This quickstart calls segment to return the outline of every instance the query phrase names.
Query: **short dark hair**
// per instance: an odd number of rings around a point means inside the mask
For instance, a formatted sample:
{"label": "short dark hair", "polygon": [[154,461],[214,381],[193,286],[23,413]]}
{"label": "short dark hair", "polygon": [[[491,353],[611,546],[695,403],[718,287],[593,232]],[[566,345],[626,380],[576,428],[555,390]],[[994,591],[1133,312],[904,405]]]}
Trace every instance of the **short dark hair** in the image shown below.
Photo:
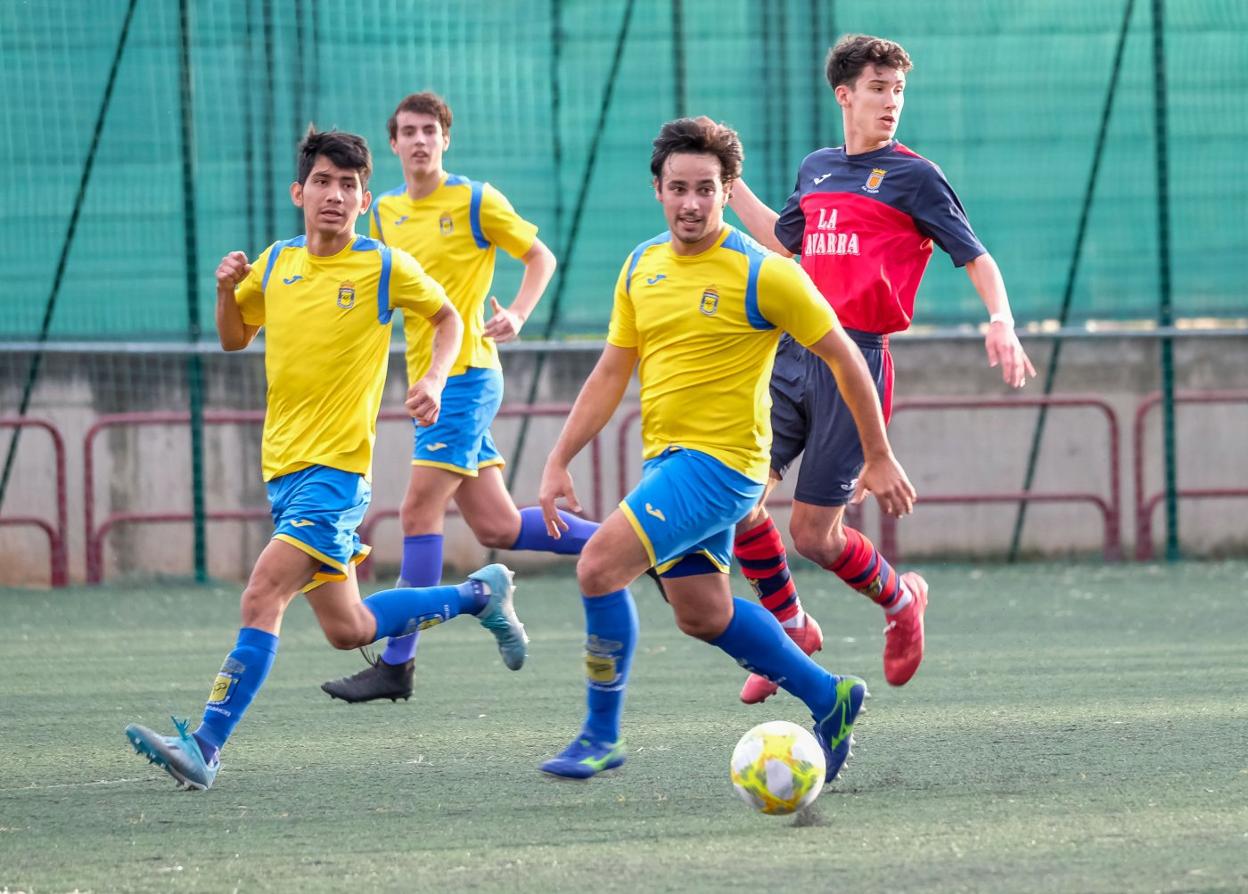
{"label": "short dark hair", "polygon": [[844,35],[829,51],[826,60],[825,72],[828,83],[834,89],[841,84],[852,85],[868,65],[895,69],[903,73],[909,72],[912,68],[911,58],[899,43],[878,37],[859,34]]}
{"label": "short dark hair", "polygon": [[305,183],[313,168],[317,158],[322,156],[341,169],[355,171],[359,174],[362,186],[366,187],[372,172],[371,154],[365,138],[356,134],[331,129],[327,131],[317,131],[314,125],[310,125],[299,145],[297,152],[297,180],[301,185]]}
{"label": "short dark hair", "polygon": [[654,141],[650,168],[653,175],[661,184],[663,168],[669,156],[675,153],[693,153],[714,155],[719,159],[721,166],[721,181],[727,183],[740,178],[744,154],[739,137],[735,130],[722,123],[717,123],[705,115],[695,118],[680,118],[665,123]]}
{"label": "short dark hair", "polygon": [[397,118],[399,113],[404,112],[432,115],[439,120],[444,135],[448,135],[452,124],[452,113],[450,107],[438,94],[427,91],[407,95],[398,105],[388,121],[388,129],[391,141],[397,138]]}

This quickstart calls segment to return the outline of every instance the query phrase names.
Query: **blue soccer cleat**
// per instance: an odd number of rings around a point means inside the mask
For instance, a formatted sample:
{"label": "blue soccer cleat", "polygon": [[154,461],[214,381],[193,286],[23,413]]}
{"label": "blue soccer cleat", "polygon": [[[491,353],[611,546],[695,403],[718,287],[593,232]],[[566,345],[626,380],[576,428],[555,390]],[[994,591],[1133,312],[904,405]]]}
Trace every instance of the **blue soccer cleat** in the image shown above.
{"label": "blue soccer cleat", "polygon": [[837,700],[829,713],[821,719],[817,718],[812,731],[824,750],[826,766],[825,782],[830,782],[836,778],[850,756],[853,743],[852,732],[854,723],[868,694],[865,681],[854,676],[835,677]]}
{"label": "blue soccer cleat", "polygon": [[504,565],[496,563],[484,567],[469,575],[469,579],[480,581],[490,588],[489,600],[478,616],[479,623],[495,636],[504,663],[510,670],[519,670],[523,665],[527,656],[527,644],[529,640],[524,627],[516,615],[513,602],[514,586],[514,573]]}
{"label": "blue soccer cleat", "polygon": [[622,742],[608,743],[597,743],[582,735],[576,739],[559,754],[541,764],[540,768],[543,772],[553,776],[572,779],[587,779],[601,772],[616,768],[625,762],[625,750]]}
{"label": "blue soccer cleat", "polygon": [[125,733],[136,752],[171,775],[180,785],[193,790],[207,790],[213,784],[219,768],[219,761],[208,764],[205,760],[197,740],[187,732],[189,721],[181,721],[171,717],[178,733],[176,737],[162,736],[141,725],[131,724],[126,727]]}

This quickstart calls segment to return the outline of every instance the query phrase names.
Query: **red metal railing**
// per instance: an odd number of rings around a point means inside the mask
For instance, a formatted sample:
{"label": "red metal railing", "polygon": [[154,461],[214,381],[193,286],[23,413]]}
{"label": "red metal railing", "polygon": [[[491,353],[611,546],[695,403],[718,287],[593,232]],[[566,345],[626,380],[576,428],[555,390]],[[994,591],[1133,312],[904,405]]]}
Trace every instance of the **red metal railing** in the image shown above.
{"label": "red metal railing", "polygon": [[[1144,430],[1147,416],[1153,408],[1160,404],[1163,397],[1160,392],[1154,392],[1143,399],[1137,406],[1133,427],[1133,474],[1134,478],[1136,527],[1136,559],[1144,562],[1154,557],[1152,518],[1158,505],[1165,497],[1165,489],[1146,495],[1144,479]],[[1248,391],[1177,392],[1174,396],[1175,404],[1207,404],[1248,403]],[[1248,487],[1224,487],[1220,488],[1177,488],[1176,497],[1184,499],[1239,498],[1248,497]]]}
{"label": "red metal railing", "polygon": [[[105,538],[118,525],[136,524],[188,523],[194,519],[192,511],[151,510],[110,513],[96,526],[94,444],[99,434],[108,429],[124,426],[189,425],[190,415],[186,412],[136,412],[106,415],[98,418],[85,434],[83,451],[84,463],[83,484],[84,520],[88,582],[97,583],[103,579],[104,569],[103,553]],[[537,404],[501,407],[497,415],[501,418],[532,416],[563,417],[570,409],[570,404]],[[264,411],[208,411],[204,413],[204,425],[263,424]],[[596,437],[591,444],[591,510],[601,517],[603,499],[600,442]],[[205,511],[206,521],[246,521],[267,519],[271,516],[267,507]],[[361,536],[365,538],[379,520],[398,516],[398,507],[373,509],[361,527]],[[386,410],[379,414],[379,421],[407,421],[411,418],[402,410]]]}
{"label": "red metal railing", "polygon": [[41,517],[24,515],[0,517],[0,526],[32,526],[40,529],[48,536],[49,544],[50,582],[52,587],[65,587],[68,583],[67,534],[67,482],[64,438],[52,422],[43,419],[26,417],[0,417],[0,428],[16,430],[27,428],[35,428],[46,432],[52,440],[55,475],[55,521],[51,522]]}
{"label": "red metal railing", "polygon": [[[1108,445],[1107,471],[1108,499],[1092,492],[1080,491],[1037,492],[1029,491],[986,493],[955,492],[947,493],[919,493],[919,505],[960,505],[1017,503],[1022,502],[1049,503],[1072,502],[1090,504],[1100,512],[1103,523],[1103,554],[1106,560],[1117,561],[1122,557],[1120,534],[1121,504],[1119,473],[1120,434],[1117,416],[1110,404],[1100,399],[1065,395],[1050,395],[1033,397],[991,398],[914,398],[896,401],[893,408],[893,419],[901,412],[929,411],[957,409],[969,410],[1020,409],[1042,407],[1095,409],[1103,414],[1107,423]],[[896,536],[896,520],[886,516],[881,518],[881,547],[893,562],[901,558]]]}

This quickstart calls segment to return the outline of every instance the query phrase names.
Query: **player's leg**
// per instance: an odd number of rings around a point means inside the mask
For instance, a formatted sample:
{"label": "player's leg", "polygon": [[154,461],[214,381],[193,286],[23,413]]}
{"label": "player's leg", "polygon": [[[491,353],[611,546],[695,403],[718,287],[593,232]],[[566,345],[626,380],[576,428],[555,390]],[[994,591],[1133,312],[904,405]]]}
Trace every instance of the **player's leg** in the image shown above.
{"label": "player's leg", "polygon": [[[770,387],[772,399],[771,419],[773,434],[771,453],[772,470],[766,493],[754,510],[737,524],[734,542],[734,556],[759,600],[807,655],[820,650],[823,642],[822,632],[817,622],[804,611],[788,566],[786,549],[780,534],[764,505],[767,498],[788,468],[806,446],[809,423],[807,389],[809,353],[786,335],[778,349]],[[777,686],[761,675],[751,673],[739,696],[744,703],[761,703],[777,691]]]}
{"label": "player's leg", "polygon": [[[481,467],[477,478],[465,480],[455,494],[455,500],[465,521],[480,544],[493,549],[546,552],[564,555],[578,555],[599,524],[563,510],[559,510],[560,517],[568,527],[557,540],[548,533],[539,507],[517,508],[506,486],[500,461]],[[490,438],[487,445],[492,451],[493,443]]]}
{"label": "player's leg", "polygon": [[125,733],[136,751],[161,768],[187,788],[203,790],[211,787],[219,768],[218,755],[266,679],[275,657],[282,616],[291,599],[313,576],[319,562],[293,545],[276,539],[270,542],[257,560],[241,600],[241,625],[235,644],[214,681],[198,729],[188,733],[189,722],[173,719],[178,735],[166,737],[138,724],[128,725]]}
{"label": "player's leg", "polygon": [[620,734],[620,723],[630,668],[635,648],[638,626],[636,610],[628,585],[654,562],[623,509],[616,509],[584,546],[576,569],[586,621],[586,653],[587,715],[580,731],[567,748],[541,765],[542,771],[558,777],[583,779],[623,764],[625,752]]}
{"label": "player's leg", "polygon": [[[886,615],[884,666],[886,680],[893,685],[903,685],[913,676],[922,660],[924,643],[923,622],[927,599],[927,583],[915,572],[899,575],[865,535],[843,524],[844,508],[852,494],[863,460],[860,442],[852,415],[838,392],[834,379],[824,366],[823,374],[812,368],[810,378],[813,384],[811,442],[821,444],[821,450],[808,452],[799,471],[790,529],[797,552],[829,571],[882,607]],[[892,364],[881,336],[851,332],[875,378],[887,420],[891,408]]]}

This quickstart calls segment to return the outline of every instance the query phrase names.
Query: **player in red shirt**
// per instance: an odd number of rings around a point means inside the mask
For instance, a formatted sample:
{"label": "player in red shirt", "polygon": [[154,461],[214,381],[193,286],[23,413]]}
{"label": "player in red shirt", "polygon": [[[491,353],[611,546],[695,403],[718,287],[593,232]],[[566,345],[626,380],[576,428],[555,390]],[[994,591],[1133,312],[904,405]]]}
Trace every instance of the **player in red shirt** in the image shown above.
{"label": "player in red shirt", "polygon": [[[779,215],[764,204],[739,180],[730,204],[754,237],[766,247],[785,256],[801,255],[801,262],[865,356],[874,375],[886,420],[891,411],[893,371],[887,336],[910,326],[915,294],[935,243],[966,271],[990,316],[985,344],[990,367],[1000,366],[1005,382],[1016,389],[1036,372],[1015,335],[1006,289],[998,265],[976,237],[957,198],[939,167],[895,140],[911,60],[900,44],[876,37],[849,34],[827,54],[826,75],[842,113],[845,145],[817,150],[802,161],[793,193]],[[928,584],[915,572],[898,575],[865,535],[842,522],[864,459],[853,422],[831,376],[806,349],[786,338],[779,346],[771,383],[773,439],[769,493],[796,457],[806,451],[797,478],[790,530],[796,550],[883,607],[886,614],[884,666],[886,681],[899,687],[911,678],[922,661]],[[822,635],[817,623],[804,612],[791,579],[781,537],[761,504],[737,525],[734,553],[763,603],[808,655],[822,648]],[[746,703],[762,702],[777,690],[773,681],[751,674],[740,695]]]}

